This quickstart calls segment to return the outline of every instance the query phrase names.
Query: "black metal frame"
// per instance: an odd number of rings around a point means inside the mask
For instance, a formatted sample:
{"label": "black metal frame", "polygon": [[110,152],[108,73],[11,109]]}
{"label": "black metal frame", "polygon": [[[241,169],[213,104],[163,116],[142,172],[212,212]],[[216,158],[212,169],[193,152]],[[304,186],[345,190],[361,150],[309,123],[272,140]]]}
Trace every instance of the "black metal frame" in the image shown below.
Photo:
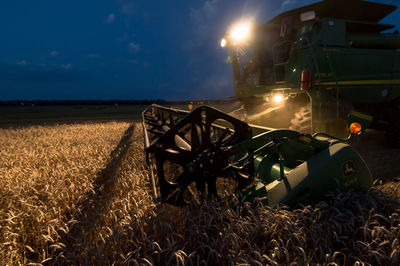
{"label": "black metal frame", "polygon": [[[194,182],[198,191],[202,193],[206,191],[209,197],[218,197],[216,189],[216,177],[234,178],[237,182],[239,187],[243,187],[252,180],[248,175],[241,173],[243,168],[227,169],[229,164],[228,159],[221,151],[245,140],[252,138],[252,133],[249,125],[218,110],[207,106],[201,106],[189,113],[185,111],[155,105],[151,105],[142,113],[146,155],[146,159],[150,169],[150,176],[154,197],[175,204],[183,204],[183,191]],[[184,170],[173,181],[169,180],[165,175],[164,166],[167,161],[180,166]],[[230,124],[231,128],[226,127],[216,124],[216,120],[223,120]],[[251,172],[255,167],[251,167],[244,172]],[[156,185],[155,173],[158,177]],[[161,196],[158,196],[157,186]],[[216,136],[216,140],[211,138]]]}

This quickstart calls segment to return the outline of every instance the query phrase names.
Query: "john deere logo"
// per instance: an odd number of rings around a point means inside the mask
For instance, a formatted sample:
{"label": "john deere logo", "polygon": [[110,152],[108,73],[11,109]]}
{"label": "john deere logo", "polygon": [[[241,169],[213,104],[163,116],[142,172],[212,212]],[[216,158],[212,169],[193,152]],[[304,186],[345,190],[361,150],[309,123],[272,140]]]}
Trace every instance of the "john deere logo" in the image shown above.
{"label": "john deere logo", "polygon": [[354,162],[351,160],[347,161],[342,165],[342,170],[344,177],[349,177],[355,174],[356,172],[354,165]]}

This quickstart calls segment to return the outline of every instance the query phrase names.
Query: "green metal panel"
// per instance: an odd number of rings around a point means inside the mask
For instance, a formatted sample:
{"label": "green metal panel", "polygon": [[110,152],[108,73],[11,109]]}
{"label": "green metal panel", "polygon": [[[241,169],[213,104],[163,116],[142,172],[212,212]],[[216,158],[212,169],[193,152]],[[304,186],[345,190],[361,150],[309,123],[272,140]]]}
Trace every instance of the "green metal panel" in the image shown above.
{"label": "green metal panel", "polygon": [[[393,75],[393,59],[396,52],[391,50],[356,49],[350,48],[327,48],[317,47],[316,53],[320,63],[320,73],[314,72],[314,86],[320,86],[324,88],[339,88],[341,97],[354,104],[360,104],[371,103],[376,104],[390,101],[400,96],[400,90],[397,90],[392,93],[383,93],[384,90],[391,92],[392,88],[400,86],[400,79],[396,79]],[[327,57],[329,57],[329,63]]]}
{"label": "green metal panel", "polygon": [[280,24],[285,18],[290,17],[297,23],[300,23],[300,14],[309,11],[315,11],[318,17],[331,17],[371,22],[378,22],[391,13],[396,9],[397,6],[367,1],[351,0],[325,0],[313,4],[288,11],[280,14],[267,23]]}
{"label": "green metal panel", "polygon": [[346,39],[346,24],[344,20],[329,18],[324,18],[320,20],[319,24],[314,25],[313,31],[315,30],[312,37],[312,43],[316,45],[317,41],[320,45],[327,46],[327,45],[334,46],[347,46]]}
{"label": "green metal panel", "polygon": [[321,199],[326,192],[339,188],[345,190],[356,189],[365,191],[368,190],[372,183],[372,177],[370,172],[362,158],[349,145],[340,143],[331,146],[306,162],[302,164],[288,173],[286,178],[272,182],[266,186],[266,195],[268,199],[268,204],[272,206],[278,204],[282,204],[293,205],[302,200],[308,199],[309,200]]}
{"label": "green metal panel", "polygon": [[[270,183],[276,180],[280,179],[280,165],[271,153],[268,155],[262,158],[262,160],[259,165],[256,165],[258,176],[261,181],[266,184]],[[287,174],[291,169],[285,166],[284,167],[284,173]]]}

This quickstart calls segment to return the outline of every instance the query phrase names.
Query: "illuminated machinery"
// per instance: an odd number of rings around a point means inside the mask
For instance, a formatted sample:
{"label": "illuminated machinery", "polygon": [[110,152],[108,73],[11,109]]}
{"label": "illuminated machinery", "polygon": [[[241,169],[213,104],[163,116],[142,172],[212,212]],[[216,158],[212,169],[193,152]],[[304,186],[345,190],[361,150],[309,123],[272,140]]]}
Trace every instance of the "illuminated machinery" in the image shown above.
{"label": "illuminated machinery", "polygon": [[372,183],[371,173],[360,156],[347,142],[351,137],[342,140],[337,135],[344,135],[350,131],[352,136],[361,132],[370,126],[378,127],[388,121],[388,134],[391,144],[400,146],[400,116],[399,109],[400,83],[400,37],[398,33],[383,33],[394,27],[378,22],[395,10],[396,6],[356,0],[327,0],[283,13],[264,24],[249,23],[239,24],[231,29],[221,41],[221,46],[227,47],[232,68],[236,96],[246,107],[251,122],[264,122],[269,127],[274,118],[279,122],[285,120],[284,114],[302,107],[290,121],[292,129],[275,129],[252,125],[230,115],[207,106],[199,106],[190,112],[156,105],[149,106],[142,114],[146,155],[154,197],[164,202],[180,205],[193,202],[200,204],[206,199],[226,199],[234,204],[257,199],[271,206],[282,204],[293,206],[300,202],[322,199],[327,192],[337,189],[346,190],[350,189],[367,191]]}
{"label": "illuminated machinery", "polygon": [[235,97],[243,103],[251,122],[268,126],[288,127],[303,132],[325,131],[340,136],[347,134],[344,121],[351,111],[353,115],[372,120],[371,127],[387,129],[389,142],[395,146],[400,146],[400,36],[398,31],[390,31],[395,26],[378,23],[395,10],[397,6],[358,0],[327,0],[285,12],[262,24],[242,21],[231,28],[221,41],[221,46],[229,49],[229,60],[232,66]]}
{"label": "illuminated machinery", "polygon": [[225,113],[207,106],[199,106],[190,112],[151,104],[143,113],[143,123],[146,157],[149,168],[149,173],[154,199],[171,204],[182,205],[189,203],[202,204],[205,200],[220,201],[230,204],[224,206],[235,206],[245,201],[259,200],[268,205],[273,206],[281,204],[293,206],[299,203],[321,200],[327,192],[338,189],[368,191],[372,183],[371,173],[361,157],[347,142],[353,135],[361,133],[368,125],[369,121],[355,116],[350,116],[348,121],[352,135],[347,139],[340,139],[324,133],[309,134],[287,129],[273,129],[250,125]]}

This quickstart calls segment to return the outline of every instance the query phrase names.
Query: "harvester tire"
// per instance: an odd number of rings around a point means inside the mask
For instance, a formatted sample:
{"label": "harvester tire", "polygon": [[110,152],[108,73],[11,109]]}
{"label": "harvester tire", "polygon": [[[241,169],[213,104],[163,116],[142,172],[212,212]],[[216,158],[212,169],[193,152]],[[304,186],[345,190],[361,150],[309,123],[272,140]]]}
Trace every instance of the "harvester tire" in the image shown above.
{"label": "harvester tire", "polygon": [[397,111],[392,117],[389,122],[388,128],[387,131],[387,137],[388,145],[394,148],[400,148],[400,111]]}
{"label": "harvester tire", "polygon": [[290,125],[289,129],[301,132],[302,133],[311,133],[311,114],[310,107],[308,106],[303,106],[305,107],[301,107],[294,115],[294,118],[290,120]]}

